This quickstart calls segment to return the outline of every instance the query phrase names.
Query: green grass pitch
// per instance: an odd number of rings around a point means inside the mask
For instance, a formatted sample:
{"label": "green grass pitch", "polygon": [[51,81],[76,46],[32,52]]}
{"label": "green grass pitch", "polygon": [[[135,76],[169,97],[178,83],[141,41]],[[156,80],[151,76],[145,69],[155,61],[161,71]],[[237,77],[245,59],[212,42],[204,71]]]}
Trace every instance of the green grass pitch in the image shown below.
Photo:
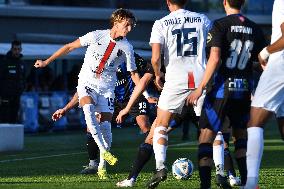
{"label": "green grass pitch", "polygon": [[[98,179],[97,175],[80,175],[79,173],[83,165],[88,165],[88,158],[85,143],[85,134],[83,130],[79,131],[71,131],[52,133],[26,134],[25,139],[25,146],[23,151],[3,153],[0,154],[0,189],[76,189],[90,189],[115,188],[116,182],[126,178],[136,154],[139,145],[143,140],[143,135],[140,135],[137,127],[129,127],[120,129],[117,128],[113,129],[113,141],[112,152],[118,157],[119,161],[117,165],[112,167],[107,167],[110,179],[103,181]],[[284,144],[279,135],[275,122],[271,121],[266,127],[265,132],[265,147],[260,176],[260,189],[269,188],[273,189],[280,188],[284,188]],[[195,137],[195,130],[191,128],[191,141],[186,143],[181,140],[181,129],[178,129],[169,135],[169,141],[168,156],[167,160],[169,169],[174,160],[180,157],[189,157],[197,167],[197,147]],[[177,189],[180,188],[198,188],[199,184],[198,172],[196,168],[193,175],[188,181],[179,181],[173,178],[170,172],[167,180],[159,185],[159,188]],[[145,184],[151,176],[154,169],[154,156],[143,170],[137,181],[135,188],[145,188]],[[214,181],[212,177],[212,188],[215,188]]]}

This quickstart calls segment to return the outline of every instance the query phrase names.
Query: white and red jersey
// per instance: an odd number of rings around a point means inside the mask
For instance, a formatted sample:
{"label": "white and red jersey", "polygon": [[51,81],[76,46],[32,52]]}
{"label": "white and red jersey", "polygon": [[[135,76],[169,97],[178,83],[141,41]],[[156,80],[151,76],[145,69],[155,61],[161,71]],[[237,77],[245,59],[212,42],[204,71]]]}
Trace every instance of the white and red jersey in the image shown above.
{"label": "white and red jersey", "polygon": [[79,83],[87,83],[88,86],[94,89],[101,90],[114,90],[116,79],[116,71],[118,66],[124,62],[126,62],[128,72],[136,70],[133,47],[127,40],[125,37],[119,40],[115,40],[110,37],[110,30],[97,30],[88,33],[85,35],[79,38],[81,45],[87,47],[82,67],[78,77],[79,77]]}
{"label": "white and red jersey", "polygon": [[173,12],[159,20],[155,21],[151,33],[150,44],[157,43],[161,44],[164,55],[164,63],[166,68],[165,85],[173,86],[176,88],[184,89],[188,88],[192,89],[198,86],[202,79],[206,64],[206,55],[205,50],[207,35],[210,28],[211,22],[205,15],[182,9]]}
{"label": "white and red jersey", "polygon": [[[267,65],[262,74],[259,81],[251,106],[255,107],[259,107],[275,113],[277,117],[283,117],[284,115],[284,56],[284,48],[282,50],[271,54],[268,61]],[[272,16],[272,33],[271,44],[280,38],[282,34],[280,26],[284,21],[284,0],[275,0],[274,2]]]}
{"label": "white and red jersey", "polygon": [[[273,7],[272,18],[272,29],[271,44],[278,40],[282,35],[281,29],[280,26],[283,22],[284,24],[284,0],[275,0]],[[284,63],[284,49],[280,50],[282,51],[276,52],[274,53],[269,56],[268,65],[266,66],[269,66],[269,64],[282,64],[283,67]],[[281,78],[283,79],[284,77],[284,73],[282,69],[282,71]],[[279,67],[276,67],[275,65],[273,66],[276,70],[275,71],[279,70]],[[272,72],[273,76],[275,75]]]}

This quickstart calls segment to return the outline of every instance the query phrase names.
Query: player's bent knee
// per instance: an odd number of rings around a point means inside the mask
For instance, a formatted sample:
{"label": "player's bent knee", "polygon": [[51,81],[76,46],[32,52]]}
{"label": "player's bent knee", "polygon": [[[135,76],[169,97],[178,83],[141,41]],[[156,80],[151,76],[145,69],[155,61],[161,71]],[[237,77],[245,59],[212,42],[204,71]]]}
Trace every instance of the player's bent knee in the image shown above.
{"label": "player's bent knee", "polygon": [[153,142],[155,142],[162,145],[167,145],[168,137],[167,132],[167,128],[162,126],[157,126],[159,127],[156,127],[154,131]]}

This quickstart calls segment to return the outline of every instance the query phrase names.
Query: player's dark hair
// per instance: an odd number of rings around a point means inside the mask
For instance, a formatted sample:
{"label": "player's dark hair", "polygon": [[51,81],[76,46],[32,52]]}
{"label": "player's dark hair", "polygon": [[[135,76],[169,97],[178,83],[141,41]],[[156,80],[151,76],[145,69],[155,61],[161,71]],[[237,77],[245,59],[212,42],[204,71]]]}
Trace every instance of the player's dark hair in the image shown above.
{"label": "player's dark hair", "polygon": [[20,46],[22,44],[21,41],[17,40],[13,40],[11,43],[11,47],[16,46]]}
{"label": "player's dark hair", "polygon": [[129,19],[127,18],[131,19],[132,28],[133,27],[135,27],[136,23],[136,18],[132,12],[126,9],[121,8],[116,10],[115,10],[112,14],[110,18],[110,26],[113,27],[115,22],[120,22],[124,20],[125,19]]}
{"label": "player's dark hair", "polygon": [[244,4],[245,2],[245,0],[227,0],[228,3],[230,7],[235,9],[240,10]]}
{"label": "player's dark hair", "polygon": [[170,0],[168,1],[172,4],[178,5],[180,7],[186,6],[185,5],[187,2],[187,0]]}

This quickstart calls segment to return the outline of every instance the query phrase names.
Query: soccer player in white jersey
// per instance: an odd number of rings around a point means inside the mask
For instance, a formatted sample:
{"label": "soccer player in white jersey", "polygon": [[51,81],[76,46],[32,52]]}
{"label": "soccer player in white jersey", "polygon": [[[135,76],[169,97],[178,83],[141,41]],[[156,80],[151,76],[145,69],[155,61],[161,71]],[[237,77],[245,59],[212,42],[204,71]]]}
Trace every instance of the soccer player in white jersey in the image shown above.
{"label": "soccer player in white jersey", "polygon": [[[157,114],[156,125],[154,130],[153,143],[153,148],[155,153],[156,167],[156,171],[147,185],[148,188],[156,188],[160,182],[166,179],[167,175],[167,170],[165,165],[168,137],[167,130],[171,117],[173,113],[180,113],[187,97],[194,88],[198,86],[205,70],[206,60],[205,48],[207,35],[210,25],[210,21],[205,15],[193,12],[183,9],[187,1],[185,0],[165,0],[171,13],[159,20],[156,20],[153,26],[151,34],[150,43],[152,47],[152,56],[151,60],[155,74],[157,85],[163,89],[159,100]],[[161,65],[161,52],[164,51],[164,64],[166,68],[165,81],[164,87],[162,86],[160,69]]]}
{"label": "soccer player in white jersey", "polygon": [[[117,161],[116,157],[112,155],[109,151],[112,139],[111,128],[111,123],[113,108],[114,91],[116,79],[116,71],[118,66],[124,62],[127,64],[127,70],[131,72],[135,79],[135,83],[139,83],[139,76],[136,71],[136,67],[134,59],[134,54],[132,45],[127,41],[126,36],[131,30],[134,27],[136,20],[134,16],[130,11],[123,9],[118,9],[112,13],[110,20],[111,29],[103,30],[97,30],[90,32],[71,43],[65,45],[44,61],[40,60],[37,60],[34,66],[37,68],[46,66],[59,57],[69,53],[75,49],[83,46],[87,47],[83,64],[79,75],[77,91],[78,93],[80,105],[83,109],[87,126],[98,146],[100,150],[100,164],[98,170],[98,176],[104,178],[106,173],[104,166],[103,160],[106,160],[110,165],[114,165]],[[98,123],[95,116],[95,112],[101,113],[101,123]]]}
{"label": "soccer player in white jersey", "polygon": [[248,126],[247,161],[247,181],[245,189],[255,189],[258,182],[259,171],[263,150],[263,127],[271,114],[275,114],[277,118],[279,127],[281,133],[282,139],[284,139],[283,135],[284,131],[284,0],[275,0],[274,2],[272,16],[272,30],[271,45],[270,45],[263,49],[259,55],[259,60],[262,65],[266,65],[259,82],[251,105],[250,119]]}

